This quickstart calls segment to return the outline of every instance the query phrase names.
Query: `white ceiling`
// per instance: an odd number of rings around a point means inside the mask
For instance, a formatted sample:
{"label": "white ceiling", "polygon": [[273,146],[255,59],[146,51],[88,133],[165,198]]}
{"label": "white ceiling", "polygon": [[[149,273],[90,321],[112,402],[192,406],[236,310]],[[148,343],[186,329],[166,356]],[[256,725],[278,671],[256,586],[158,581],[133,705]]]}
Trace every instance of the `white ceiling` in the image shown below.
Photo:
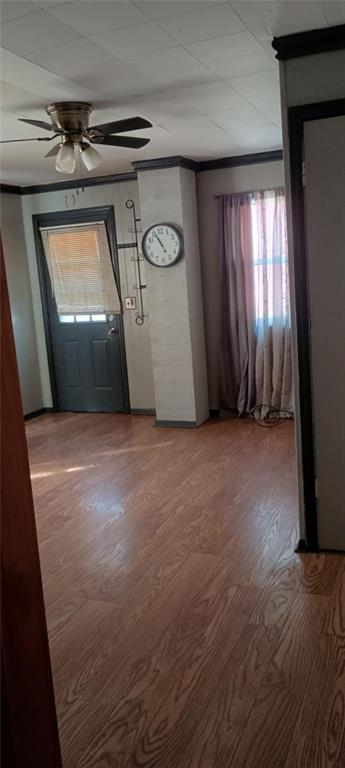
{"label": "white ceiling", "polygon": [[[53,101],[73,99],[91,101],[95,108],[92,123],[137,115],[148,118],[155,126],[144,133],[152,138],[150,144],[138,151],[107,148],[100,149],[105,161],[94,174],[100,175],[131,170],[131,160],[179,154],[196,159],[204,159],[276,149],[281,147],[278,69],[271,43],[273,36],[345,23],[345,2],[297,0],[267,2],[255,1],[219,2],[215,0],[70,0],[63,2],[56,0],[3,0],[1,8],[1,64],[3,84],[1,98],[1,139],[46,135],[43,131],[17,122],[17,116],[45,119],[45,105]],[[42,159],[48,145],[32,142],[2,146],[2,182],[28,184],[58,180],[53,159]]]}

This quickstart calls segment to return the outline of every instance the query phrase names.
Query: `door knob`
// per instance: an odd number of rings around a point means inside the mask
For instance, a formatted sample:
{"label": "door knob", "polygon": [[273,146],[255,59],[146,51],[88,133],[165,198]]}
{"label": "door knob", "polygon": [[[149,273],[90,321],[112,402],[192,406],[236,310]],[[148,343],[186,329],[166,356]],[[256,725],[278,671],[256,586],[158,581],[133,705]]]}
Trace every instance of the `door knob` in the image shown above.
{"label": "door knob", "polygon": [[113,327],[112,327],[107,330],[107,335],[110,336],[114,336],[119,332]]}

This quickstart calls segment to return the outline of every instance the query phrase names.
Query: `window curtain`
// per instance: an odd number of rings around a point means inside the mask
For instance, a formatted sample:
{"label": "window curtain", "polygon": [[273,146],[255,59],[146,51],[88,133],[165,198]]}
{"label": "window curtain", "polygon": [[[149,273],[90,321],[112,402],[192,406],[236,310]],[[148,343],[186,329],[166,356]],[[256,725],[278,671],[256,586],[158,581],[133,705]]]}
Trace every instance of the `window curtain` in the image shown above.
{"label": "window curtain", "polygon": [[255,305],[252,262],[253,258],[253,237],[251,215],[251,198],[248,194],[224,196],[220,198],[220,266],[221,288],[221,330],[220,353],[220,404],[223,409],[237,412],[242,415],[252,410],[255,405],[255,362],[256,346],[255,323]]}
{"label": "window curtain", "polygon": [[293,392],[290,303],[287,242],[285,194],[283,189],[255,192],[251,203],[254,251],[254,289],[256,301],[256,335],[257,339],[255,371],[256,383],[256,414],[258,418],[265,419],[271,414],[290,415],[293,411]]}
{"label": "window curtain", "polygon": [[285,198],[283,189],[276,189],[222,196],[220,200],[220,266],[221,300],[220,371],[220,406],[241,416],[253,412],[257,418],[264,419],[278,415],[291,415],[293,411],[293,394],[291,348],[290,304],[288,274]]}
{"label": "window curtain", "polygon": [[121,313],[121,303],[114,273],[106,229],[105,222],[96,222],[85,225],[64,226],[53,228],[41,228],[41,235],[46,257],[51,282],[52,292],[56,301],[58,315],[68,314],[87,313],[117,314]]}

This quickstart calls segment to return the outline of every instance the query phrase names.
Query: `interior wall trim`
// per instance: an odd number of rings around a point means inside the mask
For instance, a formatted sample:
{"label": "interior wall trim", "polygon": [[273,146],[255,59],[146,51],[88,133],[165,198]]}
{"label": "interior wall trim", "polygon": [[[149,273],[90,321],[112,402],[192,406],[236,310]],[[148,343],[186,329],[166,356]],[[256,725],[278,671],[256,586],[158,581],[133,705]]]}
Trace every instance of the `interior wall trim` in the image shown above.
{"label": "interior wall trim", "polygon": [[233,156],[204,161],[196,161],[180,156],[175,156],[164,158],[157,158],[153,160],[137,161],[133,163],[134,171],[120,174],[112,174],[105,176],[97,176],[88,178],[27,186],[22,186],[6,184],[0,184],[0,192],[21,195],[41,194],[45,193],[71,189],[77,189],[131,181],[137,180],[137,170],[148,170],[181,167],[198,172],[210,171],[225,168],[250,165],[260,163],[280,161],[283,159],[283,150],[274,150],[270,151]]}
{"label": "interior wall trim", "polygon": [[136,172],[180,167],[197,172],[199,170],[200,162],[191,159],[183,156],[171,156],[167,157],[148,159],[140,161],[134,161],[132,165]]}
{"label": "interior wall trim", "polygon": [[156,420],[154,426],[160,428],[160,427],[181,428],[197,428],[197,421],[182,421],[176,420],[178,421],[172,420]]}
{"label": "interior wall trim", "polygon": [[277,51],[276,55],[276,59],[283,61],[294,58],[345,49],[345,24],[337,26],[307,31],[273,38],[272,47]]}
{"label": "interior wall trim", "polygon": [[202,161],[199,163],[198,172],[210,171],[225,168],[243,166],[262,163],[280,161],[283,159],[283,151],[280,149],[269,151],[236,156],[232,156],[206,161]]}
{"label": "interior wall trim", "polygon": [[24,421],[28,421],[40,416],[56,412],[56,409],[53,407],[42,407],[42,408],[24,415]]}

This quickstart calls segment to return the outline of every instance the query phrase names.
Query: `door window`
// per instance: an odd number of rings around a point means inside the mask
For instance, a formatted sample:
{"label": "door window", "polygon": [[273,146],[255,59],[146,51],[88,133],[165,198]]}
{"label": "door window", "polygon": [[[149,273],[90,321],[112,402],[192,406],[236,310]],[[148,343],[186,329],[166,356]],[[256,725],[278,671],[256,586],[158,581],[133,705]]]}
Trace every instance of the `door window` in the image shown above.
{"label": "door window", "polygon": [[115,277],[105,224],[103,221],[93,223],[40,229],[50,277],[52,292],[55,299],[59,318],[61,323],[88,322],[106,322],[106,314],[121,314],[121,303]]}

